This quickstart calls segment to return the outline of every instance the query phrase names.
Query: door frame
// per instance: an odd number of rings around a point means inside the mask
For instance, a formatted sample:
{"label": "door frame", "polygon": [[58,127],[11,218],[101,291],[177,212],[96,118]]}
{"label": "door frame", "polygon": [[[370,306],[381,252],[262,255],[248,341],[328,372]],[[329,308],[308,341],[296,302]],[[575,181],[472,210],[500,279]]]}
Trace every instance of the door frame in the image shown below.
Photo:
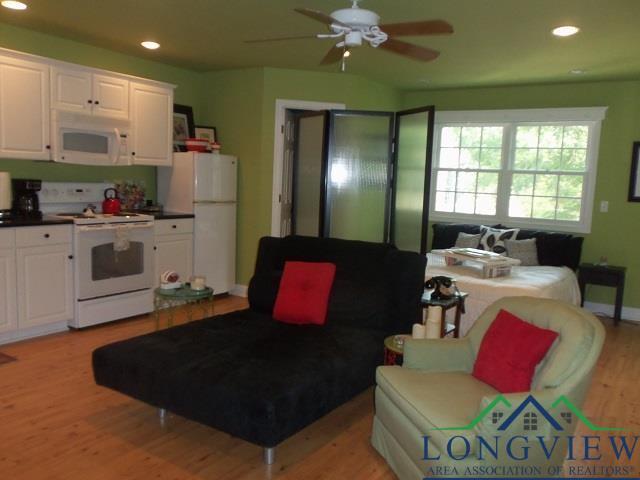
{"label": "door frame", "polygon": [[346,105],[342,103],[321,102],[289,99],[275,99],[274,145],[273,170],[272,192],[271,225],[271,235],[275,237],[281,237],[280,225],[281,219],[280,204],[280,200],[283,188],[282,184],[284,145],[284,131],[285,114],[287,109],[306,110],[342,110],[346,109]]}

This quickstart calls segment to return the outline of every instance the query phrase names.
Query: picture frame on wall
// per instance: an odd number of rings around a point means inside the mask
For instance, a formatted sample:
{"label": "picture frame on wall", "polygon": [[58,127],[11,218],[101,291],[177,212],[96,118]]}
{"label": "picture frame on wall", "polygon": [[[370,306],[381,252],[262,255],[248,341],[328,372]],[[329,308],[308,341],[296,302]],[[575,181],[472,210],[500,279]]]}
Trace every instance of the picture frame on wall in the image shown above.
{"label": "picture frame on wall", "polygon": [[178,104],[174,104],[173,111],[173,139],[174,151],[186,151],[186,139],[195,137],[195,127],[194,123],[193,110],[191,106],[182,105]]}
{"label": "picture frame on wall", "polygon": [[639,168],[640,164],[640,141],[633,142],[630,178],[628,201],[633,202],[640,202],[640,172]]}
{"label": "picture frame on wall", "polygon": [[206,139],[210,144],[218,141],[217,138],[217,132],[216,127],[205,126],[199,125],[195,125],[195,138],[202,139]]}

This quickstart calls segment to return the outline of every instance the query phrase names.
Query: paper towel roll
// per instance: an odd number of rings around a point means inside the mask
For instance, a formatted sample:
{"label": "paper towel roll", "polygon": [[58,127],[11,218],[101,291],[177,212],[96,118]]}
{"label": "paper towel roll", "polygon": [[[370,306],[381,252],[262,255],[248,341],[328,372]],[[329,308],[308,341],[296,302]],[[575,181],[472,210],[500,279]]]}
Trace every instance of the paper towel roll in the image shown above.
{"label": "paper towel roll", "polygon": [[0,210],[10,210],[12,203],[11,182],[11,178],[9,172],[0,172]]}
{"label": "paper towel roll", "polygon": [[412,338],[417,339],[424,339],[426,334],[426,329],[424,325],[420,324],[414,324],[412,330]]}
{"label": "paper towel roll", "polygon": [[442,311],[442,307],[436,306],[431,306],[428,308],[428,312],[426,324],[426,338],[433,339],[440,338],[441,332]]}

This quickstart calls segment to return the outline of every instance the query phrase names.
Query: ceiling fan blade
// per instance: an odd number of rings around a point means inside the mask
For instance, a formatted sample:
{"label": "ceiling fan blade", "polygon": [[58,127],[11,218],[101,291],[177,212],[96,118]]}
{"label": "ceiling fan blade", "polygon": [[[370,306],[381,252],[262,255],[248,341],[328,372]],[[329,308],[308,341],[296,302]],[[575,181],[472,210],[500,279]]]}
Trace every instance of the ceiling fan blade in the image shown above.
{"label": "ceiling fan blade", "polygon": [[385,50],[411,58],[415,60],[425,61],[431,61],[437,58],[440,54],[440,52],[428,48],[389,38],[384,43],[380,44],[378,48]]}
{"label": "ceiling fan blade", "polygon": [[336,63],[340,61],[343,57],[345,51],[343,47],[339,47],[333,46],[327,53],[320,63],[320,65],[326,65]]}
{"label": "ceiling fan blade", "polygon": [[285,41],[291,40],[310,39],[317,39],[317,35],[304,35],[302,36],[298,36],[280,37],[260,39],[245,40],[244,43],[260,43],[264,42]]}
{"label": "ceiling fan blade", "polygon": [[414,36],[429,35],[450,34],[454,31],[452,26],[448,22],[441,20],[426,20],[428,21],[423,21],[399,23],[379,25],[379,28],[390,36]]}
{"label": "ceiling fan blade", "polygon": [[319,11],[306,8],[297,8],[293,10],[301,14],[309,17],[324,24],[329,25],[335,24],[346,28],[350,28],[349,26],[343,23],[324,13]]}

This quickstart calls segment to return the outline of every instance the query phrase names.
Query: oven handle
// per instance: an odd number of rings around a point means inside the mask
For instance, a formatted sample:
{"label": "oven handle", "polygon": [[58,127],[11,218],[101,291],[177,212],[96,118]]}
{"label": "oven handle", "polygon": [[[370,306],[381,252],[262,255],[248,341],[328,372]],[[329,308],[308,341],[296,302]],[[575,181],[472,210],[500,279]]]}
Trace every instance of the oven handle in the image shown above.
{"label": "oven handle", "polygon": [[105,224],[98,225],[94,225],[78,226],[76,227],[79,232],[91,232],[109,230],[116,230],[121,227],[129,229],[140,229],[153,228],[153,222],[139,222],[137,223],[123,223],[113,224],[103,225]]}

